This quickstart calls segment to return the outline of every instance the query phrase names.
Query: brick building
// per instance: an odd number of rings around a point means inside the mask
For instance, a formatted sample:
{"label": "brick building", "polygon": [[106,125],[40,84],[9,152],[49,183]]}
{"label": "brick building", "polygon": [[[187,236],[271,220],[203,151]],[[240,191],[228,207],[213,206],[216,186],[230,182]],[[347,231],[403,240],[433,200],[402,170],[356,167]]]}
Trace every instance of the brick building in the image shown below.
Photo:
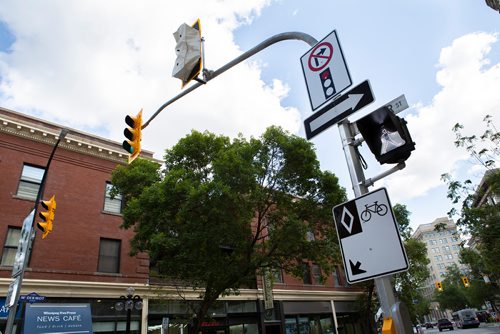
{"label": "brick building", "polygon": [[[111,172],[118,164],[126,162],[127,157],[120,144],[75,130],[71,129],[65,138],[61,141],[50,166],[46,181],[44,200],[54,195],[57,203],[53,232],[42,240],[41,233],[37,233],[25,273],[21,295],[35,292],[53,302],[90,302],[95,310],[100,309],[99,300],[120,297],[129,285],[147,286],[149,271],[149,262],[145,253],[133,258],[129,256],[129,240],[133,232],[119,228],[121,221],[121,202],[120,198],[110,199],[107,192]],[[61,127],[41,120],[4,109],[0,109],[0,167],[2,178],[0,185],[0,201],[2,205],[0,220],[0,240],[2,244],[0,268],[0,296],[4,296],[11,281],[12,268],[23,220],[33,208],[43,174]],[[116,317],[114,312],[95,313],[96,320],[102,320],[101,327],[113,327],[124,321],[122,316]],[[4,327],[5,319],[1,319],[0,328]],[[153,156],[149,151],[146,155]]]}
{"label": "brick building", "polygon": [[[126,163],[127,157],[119,143],[70,128],[68,134],[60,143],[49,169],[43,198],[48,199],[54,194],[57,202],[53,232],[42,240],[40,230],[35,239],[21,289],[21,295],[36,293],[50,303],[91,303],[93,331],[97,333],[116,333],[125,331],[126,313],[114,307],[120,295],[126,294],[126,288],[130,286],[143,298],[143,310],[132,310],[131,333],[160,333],[164,318],[170,319],[170,334],[187,334],[189,315],[179,298],[175,287],[158,285],[150,281],[148,256],[144,253],[134,257],[129,256],[129,241],[134,231],[121,229],[121,198],[109,198],[111,171],[119,164]],[[212,320],[204,324],[203,333],[232,334],[238,333],[259,334],[320,334],[324,332],[353,333],[364,333],[357,307],[357,299],[362,293],[358,288],[348,285],[340,267],[324,282],[319,281],[319,267],[311,265],[310,270],[301,280],[279,272],[274,273],[274,285],[266,291],[261,277],[256,277],[256,287],[241,290],[239,295],[223,297],[216,309],[211,310]],[[48,159],[62,127],[37,118],[0,108],[0,168],[2,175],[0,186],[0,198],[2,205],[0,220],[0,309],[4,305],[23,220],[32,209]],[[17,333],[22,333],[23,305],[20,303],[17,324]],[[274,305],[273,312],[264,312],[264,302]],[[0,311],[0,330],[5,326],[5,313]],[[144,157],[153,159],[152,152],[142,151]],[[187,293],[186,298],[196,299],[196,295]]]}

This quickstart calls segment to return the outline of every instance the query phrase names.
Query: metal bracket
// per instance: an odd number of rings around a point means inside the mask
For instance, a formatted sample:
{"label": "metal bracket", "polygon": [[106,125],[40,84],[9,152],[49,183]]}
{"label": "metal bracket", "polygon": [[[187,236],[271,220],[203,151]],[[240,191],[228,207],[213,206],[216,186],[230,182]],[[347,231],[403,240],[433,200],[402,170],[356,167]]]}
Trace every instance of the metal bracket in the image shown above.
{"label": "metal bracket", "polygon": [[388,170],[374,177],[370,178],[367,179],[359,183],[362,185],[366,187],[372,186],[375,182],[393,173],[406,167],[406,166],[405,162],[400,162],[395,166]]}

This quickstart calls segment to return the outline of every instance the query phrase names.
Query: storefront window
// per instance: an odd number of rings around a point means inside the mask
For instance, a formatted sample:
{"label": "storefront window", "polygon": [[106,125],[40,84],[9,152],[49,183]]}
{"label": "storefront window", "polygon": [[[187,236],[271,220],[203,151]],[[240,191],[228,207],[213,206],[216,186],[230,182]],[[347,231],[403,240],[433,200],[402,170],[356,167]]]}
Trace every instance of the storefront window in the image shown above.
{"label": "storefront window", "polygon": [[310,327],[309,326],[309,319],[306,317],[301,317],[298,319],[299,323],[299,334],[309,334]]}
{"label": "storefront window", "polygon": [[254,301],[229,301],[231,302],[227,302],[227,312],[230,313],[242,313],[257,312],[256,302]]}
{"label": "storefront window", "polygon": [[297,321],[295,317],[291,318],[286,318],[285,321],[285,326],[286,334],[298,334],[297,327]]}
{"label": "storefront window", "polygon": [[330,316],[326,317],[327,316],[322,316],[322,318],[320,320],[322,333],[324,334],[333,333],[333,322],[331,317]]}
{"label": "storefront window", "polygon": [[230,334],[258,334],[258,325],[256,324],[240,324],[236,325],[229,326],[229,330]]}
{"label": "storefront window", "polygon": [[308,315],[310,316],[289,317],[285,318],[286,334],[334,334],[333,325],[333,320],[331,316],[327,315]]}

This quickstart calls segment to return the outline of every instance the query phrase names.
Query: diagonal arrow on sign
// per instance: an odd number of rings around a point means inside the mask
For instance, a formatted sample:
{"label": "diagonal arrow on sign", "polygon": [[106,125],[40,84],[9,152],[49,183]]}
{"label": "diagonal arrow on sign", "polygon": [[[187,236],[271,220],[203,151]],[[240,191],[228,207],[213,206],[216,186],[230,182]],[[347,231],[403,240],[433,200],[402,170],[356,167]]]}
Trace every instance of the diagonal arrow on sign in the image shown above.
{"label": "diagonal arrow on sign", "polygon": [[374,101],[374,97],[368,79],[355,87],[335,100],[330,104],[320,110],[305,120],[304,123],[306,134],[306,138],[310,139],[331,126],[339,122],[346,117],[366,106]]}
{"label": "diagonal arrow on sign", "polygon": [[366,273],[366,271],[362,269],[360,269],[361,265],[361,264],[358,260],[355,265],[351,260],[349,260],[350,267],[351,269],[352,275],[356,275],[364,273]]}

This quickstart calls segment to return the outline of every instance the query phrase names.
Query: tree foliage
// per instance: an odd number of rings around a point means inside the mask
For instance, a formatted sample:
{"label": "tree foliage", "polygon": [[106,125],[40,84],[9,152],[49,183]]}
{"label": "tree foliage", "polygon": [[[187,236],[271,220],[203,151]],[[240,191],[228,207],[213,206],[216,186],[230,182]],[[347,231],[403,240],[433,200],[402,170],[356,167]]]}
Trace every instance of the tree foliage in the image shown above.
{"label": "tree foliage", "polygon": [[459,268],[455,263],[446,269],[442,283],[443,291],[436,291],[435,296],[435,300],[439,303],[441,310],[449,309],[454,311],[466,308],[471,307],[469,300],[467,297],[466,289],[463,285],[461,281],[462,274]]}
{"label": "tree foliage", "polygon": [[[111,176],[115,191],[122,194],[126,200],[123,215],[125,228],[134,228],[136,233],[131,243],[133,252],[144,251],[149,253],[151,264],[158,276],[199,292],[200,301],[194,310],[196,317],[193,321],[195,326],[204,319],[210,306],[222,295],[235,292],[241,287],[255,285],[256,276],[268,269],[282,268],[289,273],[302,277],[305,259],[321,266],[325,274],[331,273],[333,263],[339,263],[339,251],[335,228],[332,222],[331,207],[346,200],[345,190],[339,186],[337,177],[329,172],[321,171],[311,143],[299,137],[291,135],[276,127],[271,127],[259,138],[245,139],[241,136],[232,140],[224,136],[194,131],[165,152],[163,169],[156,163],[137,159],[131,165],[118,167]],[[305,236],[315,235],[314,240]]]}
{"label": "tree foliage", "polygon": [[[457,225],[462,231],[470,236],[476,243],[477,256],[468,256],[462,257],[462,262],[476,268],[476,275],[488,275],[494,281],[500,278],[500,228],[500,224],[498,224],[500,204],[500,170],[496,168],[500,155],[500,135],[494,126],[492,117],[488,116],[484,119],[486,126],[486,131],[480,136],[473,135],[467,136],[462,133],[464,127],[458,123],[453,129],[456,135],[455,145],[460,148],[465,148],[477,166],[483,168],[484,174],[481,184],[475,186],[471,180],[454,180],[450,174],[443,174],[442,178],[448,185],[448,197],[454,205],[459,205],[458,209],[454,208],[450,210],[449,214],[451,218],[458,216]],[[481,263],[481,269],[476,265]]]}

